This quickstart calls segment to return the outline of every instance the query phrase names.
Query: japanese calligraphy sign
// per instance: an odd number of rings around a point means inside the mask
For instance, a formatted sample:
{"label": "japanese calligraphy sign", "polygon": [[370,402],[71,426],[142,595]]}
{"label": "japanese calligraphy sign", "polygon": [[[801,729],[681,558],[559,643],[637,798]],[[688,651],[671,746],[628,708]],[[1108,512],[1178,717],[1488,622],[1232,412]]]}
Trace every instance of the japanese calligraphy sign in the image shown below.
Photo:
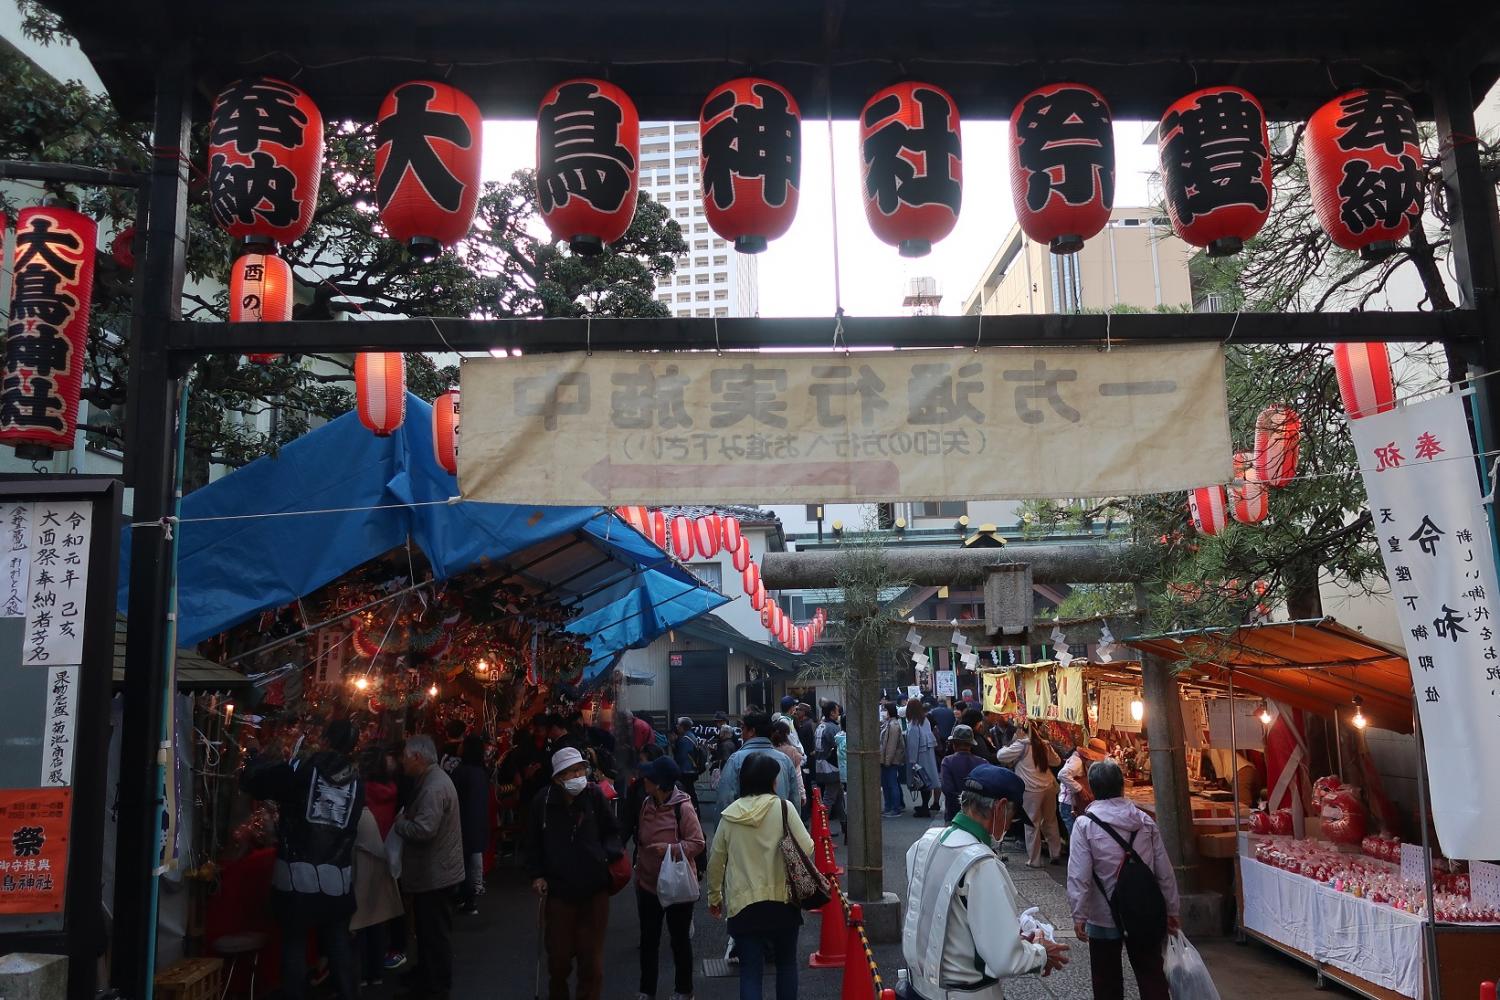
{"label": "japanese calligraphy sign", "polygon": [[1435,766],[1437,761],[1500,761],[1500,637],[1492,614],[1495,568],[1488,520],[1483,506],[1461,396],[1447,395],[1350,422],[1376,532],[1405,641],[1425,744],[1434,823],[1444,854],[1457,859],[1500,857],[1500,788],[1493,782],[1475,782],[1470,769]]}
{"label": "japanese calligraphy sign", "polygon": [[539,108],[537,134],[537,205],[544,221],[555,237],[568,240],[575,252],[588,255],[602,253],[603,245],[620,239],[628,229],[635,212],[638,181],[639,119],[635,106],[623,90],[608,81],[576,78],[554,86],[544,97]]}
{"label": "japanese calligraphy sign", "polygon": [[898,247],[903,256],[921,256],[931,251],[931,244],[947,236],[955,227],[961,206],[962,186],[961,136],[957,104],[947,92],[935,85],[908,81],[890,86],[871,97],[861,112],[860,127],[865,211],[872,229],[883,242]]}
{"label": "japanese calligraphy sign", "polygon": [[66,788],[0,789],[0,914],[22,915],[59,913],[64,907],[71,811],[71,789]]}
{"label": "japanese calligraphy sign", "polygon": [[1085,240],[1099,233],[1108,221],[1113,204],[1115,177],[1115,154],[1111,111],[1103,95],[1089,86],[1057,82],[1037,89],[1018,102],[1011,118],[1010,168],[1011,187],[1018,224],[1030,239],[1049,244],[1054,253],[1076,253]]}
{"label": "japanese calligraphy sign", "polygon": [[289,82],[263,76],[237,80],[218,95],[212,110],[209,134],[209,205],[216,223],[232,236],[262,243],[293,243],[308,230],[317,202],[324,141],[323,118],[308,94]]}
{"label": "japanese calligraphy sign", "polygon": [[1389,253],[1419,219],[1423,205],[1423,182],[1421,142],[1414,111],[1405,99],[1389,91],[1356,89],[1323,105],[1308,121],[1306,136],[1308,178],[1319,222],[1335,244],[1368,257]]}
{"label": "japanese calligraphy sign", "polygon": [[32,509],[28,597],[25,602],[26,636],[21,661],[24,665],[56,666],[81,664],[82,660],[83,626],[92,516],[91,505],[86,502],[36,502]]}
{"label": "japanese calligraphy sign", "polygon": [[799,107],[789,91],[770,80],[750,77],[728,81],[717,88],[706,99],[700,114],[701,151],[700,160],[705,216],[710,227],[744,254],[764,251],[769,241],[784,235],[794,220],[798,203],[801,160],[801,120]]}
{"label": "japanese calligraphy sign", "polygon": [[1270,210],[1272,175],[1269,141],[1264,109],[1252,94],[1237,87],[1211,87],[1191,93],[1171,105],[1161,121],[1159,150],[1167,207],[1177,234],[1191,245],[1207,248],[1210,257],[1233,254],[1264,225]]}
{"label": "japanese calligraphy sign", "polygon": [[1179,347],[1150,346],[1113,349],[997,349],[834,354],[559,354],[464,361],[464,447],[459,457],[460,490],[470,499],[516,503],[665,505],[696,502],[818,503],[845,500],[960,500],[1165,492],[1230,479],[1230,447],[1221,348],[1208,344]]}
{"label": "japanese calligraphy sign", "polygon": [[982,711],[1008,715],[1013,714],[1020,710],[1015,685],[1015,674],[1008,671],[988,672],[982,675],[981,682]]}
{"label": "japanese calligraphy sign", "polygon": [[19,214],[14,255],[11,307],[5,342],[3,379],[0,383],[0,443],[16,446],[21,457],[47,457],[54,450],[73,449],[89,322],[98,226],[91,218],[65,207],[28,207]]}
{"label": "japanese calligraphy sign", "polygon": [[376,139],[376,193],[381,219],[391,237],[409,244],[422,257],[434,257],[440,247],[454,244],[467,234],[476,209],[480,183],[482,121],[476,102],[457,89],[442,82],[414,81],[398,86],[386,96],[379,111]]}
{"label": "japanese calligraphy sign", "polygon": [[1137,690],[1123,687],[1102,687],[1099,693],[1097,730],[1137,733],[1141,731],[1142,723],[1134,719],[1130,711],[1131,702],[1141,696]]}

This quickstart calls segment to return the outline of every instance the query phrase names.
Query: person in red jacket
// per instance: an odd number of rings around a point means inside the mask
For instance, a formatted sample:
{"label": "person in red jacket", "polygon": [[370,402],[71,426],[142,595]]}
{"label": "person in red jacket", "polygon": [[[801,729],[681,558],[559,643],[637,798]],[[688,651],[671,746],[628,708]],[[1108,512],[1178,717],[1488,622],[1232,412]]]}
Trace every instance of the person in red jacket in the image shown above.
{"label": "person in red jacket", "polygon": [[656,996],[660,942],[663,921],[667,926],[675,969],[673,1000],[691,1000],[693,993],[691,927],[694,901],[663,906],[657,895],[657,881],[668,849],[679,848],[690,863],[705,852],[706,840],[689,796],[679,787],[680,769],[670,757],[662,756],[641,769],[641,778],[647,792],[636,828],[636,894],[641,935],[640,952],[641,967],[639,996],[648,1000]]}

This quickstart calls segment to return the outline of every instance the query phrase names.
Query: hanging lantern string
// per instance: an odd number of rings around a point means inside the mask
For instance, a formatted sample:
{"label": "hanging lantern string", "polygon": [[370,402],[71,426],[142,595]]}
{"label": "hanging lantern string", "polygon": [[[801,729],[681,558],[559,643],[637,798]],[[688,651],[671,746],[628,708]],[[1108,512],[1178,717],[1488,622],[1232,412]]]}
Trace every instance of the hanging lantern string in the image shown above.
{"label": "hanging lantern string", "polygon": [[835,167],[835,150],[831,85],[832,69],[830,65],[827,71],[825,94],[827,123],[827,140],[829,160],[830,202],[832,229],[832,256],[835,298],[835,308],[834,349],[842,341],[847,355],[848,345],[844,337],[842,319],[844,311],[842,307],[840,245],[837,203],[837,183]]}

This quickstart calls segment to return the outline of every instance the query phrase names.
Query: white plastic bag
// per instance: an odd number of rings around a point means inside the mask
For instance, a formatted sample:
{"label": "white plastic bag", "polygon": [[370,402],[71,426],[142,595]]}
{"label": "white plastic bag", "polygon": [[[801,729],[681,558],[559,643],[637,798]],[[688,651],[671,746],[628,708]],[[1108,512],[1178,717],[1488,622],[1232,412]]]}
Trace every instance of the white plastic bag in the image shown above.
{"label": "white plastic bag", "polygon": [[685,852],[680,844],[668,845],[657,880],[657,893],[661,907],[683,903],[696,902],[699,897],[699,884],[694,866],[686,857]]}
{"label": "white plastic bag", "polygon": [[1034,935],[1038,935],[1050,942],[1056,942],[1054,926],[1044,921],[1039,907],[1031,907],[1020,915],[1019,920],[1021,935],[1031,940],[1037,940]]}
{"label": "white plastic bag", "polygon": [[384,843],[385,854],[392,878],[399,880],[402,873],[402,860],[404,844],[404,840],[393,827],[388,834]]}
{"label": "white plastic bag", "polygon": [[1164,968],[1172,1000],[1220,1000],[1219,994],[1205,965],[1196,949],[1180,931],[1168,936],[1164,951]]}

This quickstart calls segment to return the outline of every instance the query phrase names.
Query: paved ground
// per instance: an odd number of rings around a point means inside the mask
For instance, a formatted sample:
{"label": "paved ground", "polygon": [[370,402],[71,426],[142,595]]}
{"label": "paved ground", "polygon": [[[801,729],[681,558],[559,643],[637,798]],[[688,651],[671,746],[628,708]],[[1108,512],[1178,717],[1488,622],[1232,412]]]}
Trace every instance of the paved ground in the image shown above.
{"label": "paved ground", "polygon": [[[455,928],[456,1000],[523,1000],[534,995],[538,941],[536,900],[514,868],[495,872],[478,916],[458,916]],[[1223,940],[1196,942],[1213,973],[1223,1000],[1310,1000],[1340,993],[1315,990],[1312,972],[1263,948]],[[605,953],[606,977],[604,1000],[635,1000],[639,965],[633,891],[628,889],[613,900],[609,937]],[[1073,962],[1047,980],[1031,977],[1007,981],[1006,996],[1012,1000],[1036,998],[1082,1000],[1091,996],[1086,945],[1072,940]],[[1012,853],[1011,872],[1027,905],[1037,905],[1065,938],[1073,940],[1061,869],[1030,870]],[[695,925],[696,1000],[735,1000],[739,995],[737,978],[703,978],[702,959],[723,956],[726,942],[724,924],[707,916],[706,903],[700,902]],[[903,894],[904,851],[926,827],[928,822],[908,817],[884,821],[886,889]],[[818,918],[812,917],[803,928],[800,941],[802,956],[799,997],[808,1000],[834,1000],[840,996],[841,972],[809,970],[805,960],[818,944]],[[876,946],[876,960],[882,972],[892,983],[901,964],[899,945]],[[670,992],[671,958],[664,941],[661,958],[661,1000]],[[397,994],[390,981],[380,989],[366,990],[364,996],[384,1000]],[[766,997],[774,996],[773,982],[766,980]],[[1126,996],[1137,997],[1132,982]],[[543,980],[539,997],[548,995]]]}

